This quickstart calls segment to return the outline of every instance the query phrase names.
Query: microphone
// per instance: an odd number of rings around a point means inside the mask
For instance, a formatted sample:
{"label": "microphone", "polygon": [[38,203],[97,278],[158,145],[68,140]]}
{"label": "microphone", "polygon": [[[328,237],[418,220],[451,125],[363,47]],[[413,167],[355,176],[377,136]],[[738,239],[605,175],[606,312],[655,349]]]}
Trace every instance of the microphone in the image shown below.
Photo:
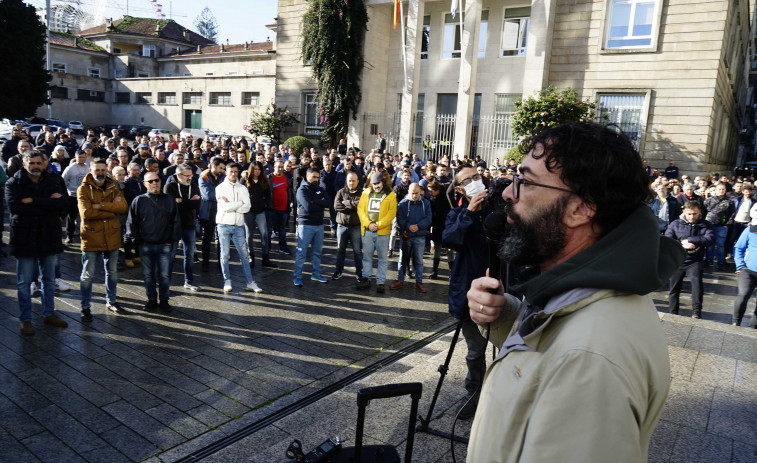
{"label": "microphone", "polygon": [[[499,241],[507,225],[507,214],[502,211],[498,211],[489,214],[485,220],[483,226],[485,235],[487,240],[489,255],[489,276],[501,281],[501,270],[502,264],[497,255]],[[496,290],[490,292],[497,294]]]}

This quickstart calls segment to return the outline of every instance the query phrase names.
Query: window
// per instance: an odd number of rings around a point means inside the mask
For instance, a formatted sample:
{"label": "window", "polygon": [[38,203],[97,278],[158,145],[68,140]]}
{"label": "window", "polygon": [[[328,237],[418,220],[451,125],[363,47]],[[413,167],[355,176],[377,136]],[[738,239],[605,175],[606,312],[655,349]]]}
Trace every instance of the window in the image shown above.
{"label": "window", "polygon": [[[631,140],[638,152],[640,146],[642,117],[642,113],[645,101],[646,94],[620,93],[598,94],[598,110],[597,114],[599,122],[614,124],[618,126]],[[609,119],[603,119],[605,115]]]}
{"label": "window", "polygon": [[515,109],[514,102],[521,98],[521,94],[495,94],[495,102],[494,106],[495,110],[495,115],[500,115],[514,113]]}
{"label": "window", "polygon": [[656,0],[610,0],[608,20],[609,27],[607,33],[606,48],[645,48],[652,46],[652,34],[653,26],[656,15]]}
{"label": "window", "polygon": [[55,86],[51,88],[51,96],[52,98],[63,99],[68,99],[68,88],[64,87],[59,87]]}
{"label": "window", "polygon": [[154,58],[156,57],[156,46],[154,45],[143,45],[142,50],[142,56]]}
{"label": "window", "polygon": [[175,92],[158,92],[158,104],[174,105],[177,104],[176,96]]}
{"label": "window", "polygon": [[88,68],[88,76],[92,78],[100,78],[101,76],[100,72],[100,68]]}
{"label": "window", "polygon": [[83,89],[77,89],[77,98],[78,100],[98,102],[105,102],[105,92]]}
{"label": "window", "polygon": [[231,105],[231,92],[210,92],[210,100],[209,105]]}
{"label": "window", "polygon": [[138,71],[137,73],[137,77],[140,78],[149,78],[150,76],[148,72],[142,71]]}
{"label": "window", "polygon": [[481,13],[481,19],[479,35],[478,58],[485,58],[486,47],[488,28],[488,21],[489,11],[484,9]]}
{"label": "window", "polygon": [[118,104],[130,104],[130,93],[128,92],[116,92],[115,95],[115,103]]}
{"label": "window", "polygon": [[417,103],[415,118],[415,126],[414,143],[419,145],[422,143],[423,135],[422,131],[423,129],[424,112],[425,100],[425,94],[419,93]]}
{"label": "window", "polygon": [[527,47],[528,35],[530,24],[531,7],[521,7],[519,8],[506,8],[503,26],[502,39],[501,56],[525,56]]}
{"label": "window", "polygon": [[52,71],[54,72],[58,72],[65,73],[66,71],[66,64],[64,63],[57,63],[53,62],[52,65]]}
{"label": "window", "polygon": [[305,106],[304,111],[305,116],[304,121],[305,127],[303,132],[307,135],[316,135],[326,127],[322,125],[318,114],[319,110],[316,98],[314,93],[304,94],[304,102]]}
{"label": "window", "polygon": [[119,54],[122,53],[122,49],[118,47],[114,47],[113,49],[113,53],[115,54]]}
{"label": "window", "polygon": [[460,58],[461,54],[461,40],[460,21],[458,17],[453,18],[451,14],[445,14],[445,21],[443,30],[442,59]]}
{"label": "window", "polygon": [[208,72],[204,75],[208,76],[212,76],[215,74],[211,72]]}
{"label": "window", "polygon": [[150,92],[137,92],[136,94],[135,103],[138,104],[151,104],[152,102],[152,93]]}
{"label": "window", "polygon": [[254,105],[256,106],[260,104],[259,102],[260,96],[259,92],[242,92],[242,105]]}
{"label": "window", "polygon": [[428,59],[428,55],[430,35],[430,15],[425,15],[423,19],[422,39],[421,44],[421,54],[420,59],[424,60]]}
{"label": "window", "polygon": [[188,105],[202,105],[202,92],[183,92],[183,104]]}

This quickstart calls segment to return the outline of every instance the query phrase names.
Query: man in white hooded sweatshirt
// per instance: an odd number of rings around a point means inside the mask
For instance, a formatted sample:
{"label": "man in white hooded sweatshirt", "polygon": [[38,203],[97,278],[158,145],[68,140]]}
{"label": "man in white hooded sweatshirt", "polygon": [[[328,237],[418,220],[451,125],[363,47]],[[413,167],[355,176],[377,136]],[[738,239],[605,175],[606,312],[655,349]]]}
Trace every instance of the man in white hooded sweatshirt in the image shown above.
{"label": "man in white hooded sweatshirt", "polygon": [[220,258],[224,284],[224,292],[228,293],[232,291],[232,286],[229,267],[230,243],[233,241],[239,255],[246,282],[246,289],[258,293],[263,291],[253,279],[249,262],[249,252],[246,239],[244,223],[244,214],[249,211],[251,206],[248,190],[242,183],[238,182],[239,170],[239,164],[231,162],[226,167],[226,176],[224,181],[217,186],[215,190],[218,207],[216,217],[217,230],[221,254]]}

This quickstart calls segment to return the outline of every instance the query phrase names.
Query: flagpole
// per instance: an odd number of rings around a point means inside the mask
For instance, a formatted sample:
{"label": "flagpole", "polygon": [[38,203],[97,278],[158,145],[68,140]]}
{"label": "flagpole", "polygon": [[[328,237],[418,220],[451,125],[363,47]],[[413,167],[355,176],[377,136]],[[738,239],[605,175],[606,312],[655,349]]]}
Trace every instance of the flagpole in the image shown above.
{"label": "flagpole", "polygon": [[404,14],[402,0],[399,1],[400,15],[401,33],[401,37],[402,55],[403,61],[404,81],[406,87],[408,78],[407,73],[407,67],[406,44],[406,36]]}

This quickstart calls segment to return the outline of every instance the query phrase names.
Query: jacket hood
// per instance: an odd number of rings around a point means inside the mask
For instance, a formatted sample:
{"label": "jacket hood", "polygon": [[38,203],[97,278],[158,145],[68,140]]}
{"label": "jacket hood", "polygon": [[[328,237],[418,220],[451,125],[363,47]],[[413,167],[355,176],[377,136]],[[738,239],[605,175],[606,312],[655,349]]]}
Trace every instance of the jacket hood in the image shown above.
{"label": "jacket hood", "polygon": [[640,206],[615,228],[594,244],[566,261],[530,280],[512,289],[522,291],[529,303],[543,308],[551,298],[572,289],[581,288],[611,289],[639,295],[645,295],[661,287],[684,261],[686,253],[677,241],[660,235],[657,220],[648,206]]}

